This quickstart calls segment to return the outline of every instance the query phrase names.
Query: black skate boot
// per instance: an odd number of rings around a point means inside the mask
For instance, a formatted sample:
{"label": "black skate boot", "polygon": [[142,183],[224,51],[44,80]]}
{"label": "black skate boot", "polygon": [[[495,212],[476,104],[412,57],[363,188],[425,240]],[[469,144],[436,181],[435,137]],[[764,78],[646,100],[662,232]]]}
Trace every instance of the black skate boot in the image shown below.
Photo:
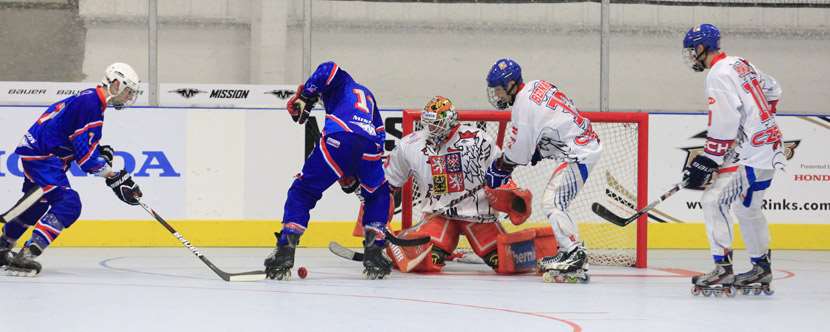
{"label": "black skate boot", "polygon": [[591,280],[587,272],[588,268],[588,259],[587,254],[582,244],[578,244],[569,252],[560,251],[556,256],[546,257],[541,260],[538,264],[539,271],[543,273],[543,280],[548,283],[587,283]]}
{"label": "black skate boot", "polygon": [[0,235],[0,267],[6,266],[13,259],[14,255],[12,249],[14,246],[14,242],[10,242],[4,237]]}
{"label": "black skate boot", "polygon": [[23,277],[33,277],[39,274],[42,268],[40,263],[34,259],[41,254],[41,250],[35,246],[31,245],[22,249],[10,260],[5,268],[8,275]]}
{"label": "black skate boot", "polygon": [[757,261],[753,261],[752,269],[744,273],[739,274],[735,276],[734,284],[736,289],[740,291],[744,295],[760,295],[762,292],[766,295],[773,295],[775,291],[770,288],[770,284],[772,280],[771,265],[771,252],[769,252]]}
{"label": "black skate boot", "polygon": [[300,234],[286,234],[287,243],[284,245],[279,245],[280,232],[276,232],[275,235],[277,239],[277,243],[276,247],[266,258],[264,262],[267,279],[288,280],[291,278],[291,269],[294,264],[295,251],[300,239]]}
{"label": "black skate boot", "polygon": [[702,294],[707,297],[714,294],[715,296],[726,295],[730,297],[734,297],[736,293],[735,289],[733,285],[735,278],[731,261],[731,253],[729,253],[722,262],[716,263],[715,269],[709,273],[693,276],[691,280],[693,285],[692,294],[695,296]]}
{"label": "black skate boot", "polygon": [[363,261],[364,269],[363,274],[364,278],[373,280],[378,279],[382,279],[391,273],[392,266],[392,262],[384,256],[383,251],[384,248],[376,244],[375,240],[377,236],[376,232],[370,228],[365,231],[364,248],[364,257]]}

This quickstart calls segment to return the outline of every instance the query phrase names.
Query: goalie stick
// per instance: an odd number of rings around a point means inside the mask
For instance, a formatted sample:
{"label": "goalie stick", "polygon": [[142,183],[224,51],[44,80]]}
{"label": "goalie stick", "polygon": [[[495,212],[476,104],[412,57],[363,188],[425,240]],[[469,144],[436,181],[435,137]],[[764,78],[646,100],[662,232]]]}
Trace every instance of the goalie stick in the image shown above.
{"label": "goalie stick", "polygon": [[228,273],[223,271],[217,267],[200,252],[198,248],[195,247],[179,233],[157,213],[145,203],[139,201],[139,204],[161,224],[165,228],[205,264],[222,279],[229,282],[242,281],[256,281],[263,280],[267,277],[264,271],[253,271],[238,273]]}
{"label": "goalie stick", "polygon": [[[660,203],[664,201],[683,188],[685,183],[681,182],[674,185],[673,187],[663,194],[656,200],[650,203],[645,207],[636,212],[635,214],[627,218],[625,218],[618,216],[602,205],[596,202],[592,203],[592,211],[599,216],[616,225],[622,227],[624,227],[636,220],[641,216],[647,213],[654,208]],[[658,221],[664,223],[666,221]]]}

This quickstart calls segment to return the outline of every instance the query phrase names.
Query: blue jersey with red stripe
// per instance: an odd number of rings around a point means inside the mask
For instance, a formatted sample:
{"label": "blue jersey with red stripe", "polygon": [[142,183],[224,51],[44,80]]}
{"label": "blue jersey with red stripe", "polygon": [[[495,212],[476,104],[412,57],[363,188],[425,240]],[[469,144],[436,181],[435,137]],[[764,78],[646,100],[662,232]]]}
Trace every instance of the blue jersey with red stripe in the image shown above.
{"label": "blue jersey with red stripe", "polygon": [[304,84],[303,93],[306,97],[319,96],[325,105],[326,115],[323,134],[332,134],[338,132],[351,132],[369,138],[377,143],[382,145],[385,138],[384,126],[373,94],[368,88],[356,82],[348,73],[333,62],[326,62],[319,65],[315,71]]}
{"label": "blue jersey with red stripe", "polygon": [[85,171],[89,173],[95,173],[105,165],[104,159],[100,157],[97,148],[102,135],[102,131],[104,120],[104,112],[107,106],[104,89],[100,87],[83,90],[77,94],[51,105],[37,120],[29,129],[15,151],[25,161],[43,160],[53,158],[59,158],[67,164],[73,160]]}

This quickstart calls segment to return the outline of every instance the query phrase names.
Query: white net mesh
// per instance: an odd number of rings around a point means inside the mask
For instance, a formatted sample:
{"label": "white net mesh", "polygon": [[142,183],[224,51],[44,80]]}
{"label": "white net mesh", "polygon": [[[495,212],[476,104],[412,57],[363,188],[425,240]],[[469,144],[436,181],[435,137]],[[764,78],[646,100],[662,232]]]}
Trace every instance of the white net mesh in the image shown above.
{"label": "white net mesh", "polygon": [[[638,123],[606,122],[592,120],[593,127],[599,136],[603,147],[601,159],[593,168],[585,185],[567,211],[579,226],[581,239],[589,250],[590,263],[601,265],[634,266],[637,258],[637,222],[622,228],[603,220],[591,211],[592,203],[597,202],[605,206],[615,213],[627,216],[633,214],[637,207],[638,182]],[[533,227],[550,226],[541,205],[544,189],[559,162],[552,160],[544,160],[535,166],[518,166],[513,173],[513,179],[519,186],[530,190],[533,194],[533,213],[526,223],[517,228],[508,222],[502,223],[508,231]],[[421,217],[420,201],[426,193],[422,191],[417,183],[413,182],[412,214],[413,224],[419,222]],[[498,136],[499,121],[461,121],[486,130],[495,140]],[[458,245],[460,250],[468,249],[469,245],[463,241]],[[414,121],[414,130],[420,130],[419,121]],[[509,119],[509,113],[501,112],[507,115],[505,119]],[[509,121],[506,128],[510,128]],[[474,112],[478,114],[487,112]]]}

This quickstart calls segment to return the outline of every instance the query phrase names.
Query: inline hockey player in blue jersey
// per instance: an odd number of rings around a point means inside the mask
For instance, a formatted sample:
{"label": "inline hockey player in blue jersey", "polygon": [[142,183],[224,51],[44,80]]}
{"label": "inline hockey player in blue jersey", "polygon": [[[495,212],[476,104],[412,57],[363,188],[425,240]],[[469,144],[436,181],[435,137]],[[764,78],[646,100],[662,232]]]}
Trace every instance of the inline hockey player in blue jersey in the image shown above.
{"label": "inline hockey player in blue jersey", "polygon": [[[41,270],[41,266],[35,259],[67,228],[79,218],[81,211],[81,201],[78,193],[71,188],[66,173],[73,161],[85,172],[106,178],[106,184],[113,189],[118,198],[130,205],[137,205],[142,193],[126,171],[115,171],[110,167],[114,151],[110,146],[100,145],[105,113],[108,104],[120,109],[133,103],[139,93],[139,78],[131,66],[121,63],[114,63],[107,68],[101,85],[85,90],[50,106],[29,129],[14,152],[20,156],[25,177],[22,188],[25,196],[1,218],[5,223],[0,241],[0,264],[10,275],[25,276],[36,276]],[[31,237],[16,255],[12,250],[17,241],[29,226],[35,226]]]}
{"label": "inline hockey player in blue jersey", "polygon": [[385,132],[375,98],[369,89],[353,80],[351,76],[334,62],[321,63],[303,86],[299,86],[296,93],[287,103],[287,109],[293,120],[299,124],[304,124],[316,102],[320,100],[325,105],[326,117],[321,138],[288,191],[284,212],[282,231],[274,234],[278,237],[276,248],[264,261],[268,278],[282,280],[290,277],[297,245],[309,222],[310,212],[327,188],[338,181],[345,192],[350,193],[359,190],[365,206],[363,219],[364,233],[364,276],[369,279],[382,279],[391,272],[391,262],[381,253],[385,246],[384,229],[390,217],[390,191],[386,182],[381,159]]}

